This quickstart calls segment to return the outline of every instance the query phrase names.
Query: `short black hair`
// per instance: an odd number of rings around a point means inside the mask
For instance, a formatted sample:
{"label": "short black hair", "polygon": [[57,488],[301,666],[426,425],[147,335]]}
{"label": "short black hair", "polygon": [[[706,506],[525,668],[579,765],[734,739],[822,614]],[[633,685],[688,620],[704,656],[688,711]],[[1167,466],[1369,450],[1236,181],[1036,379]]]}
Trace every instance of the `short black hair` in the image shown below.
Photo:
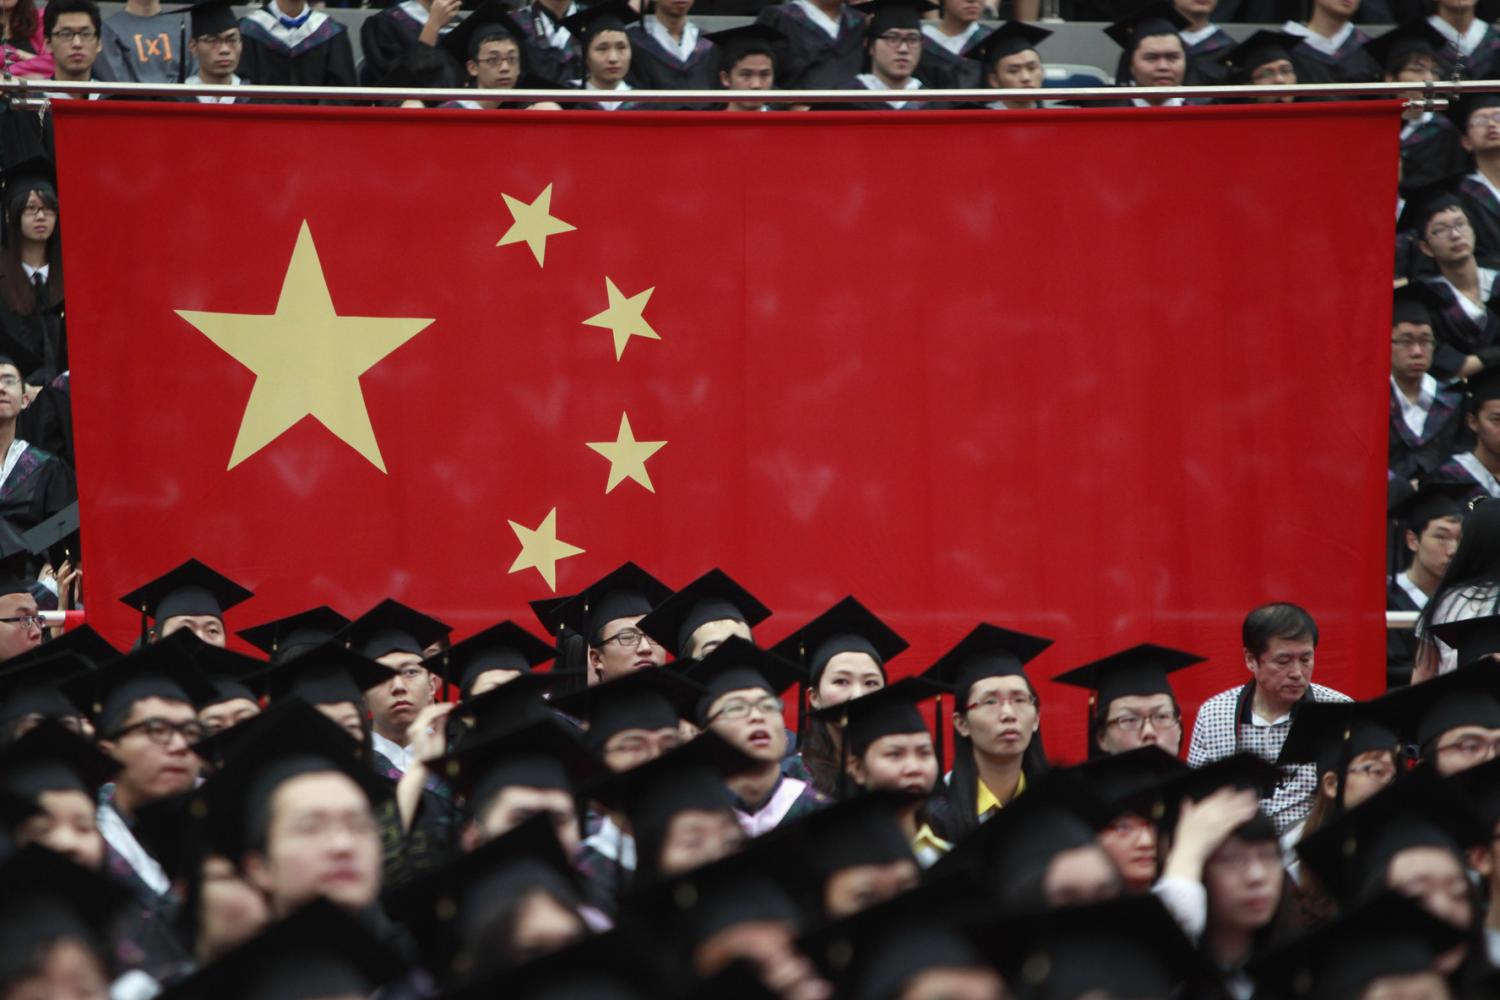
{"label": "short black hair", "polygon": [[51,38],[58,18],[62,15],[72,13],[83,13],[88,15],[93,25],[96,34],[102,32],[102,19],[99,7],[93,0],[49,0],[43,11],[43,19],[45,36]]}
{"label": "short black hair", "polygon": [[1319,640],[1318,628],[1311,614],[1298,605],[1288,602],[1274,602],[1255,608],[1245,618],[1242,627],[1242,639],[1244,648],[1258,657],[1268,649],[1272,639],[1282,639],[1287,641],[1310,640],[1315,647]]}

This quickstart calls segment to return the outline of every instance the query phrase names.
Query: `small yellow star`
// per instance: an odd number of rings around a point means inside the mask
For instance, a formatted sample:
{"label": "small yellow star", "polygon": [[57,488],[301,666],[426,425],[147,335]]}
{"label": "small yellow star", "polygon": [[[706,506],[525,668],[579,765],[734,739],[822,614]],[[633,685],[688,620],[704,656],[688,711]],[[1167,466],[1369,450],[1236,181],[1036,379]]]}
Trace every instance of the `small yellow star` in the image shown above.
{"label": "small yellow star", "polygon": [[507,572],[513,574],[529,568],[537,570],[552,591],[556,590],[556,563],[563,559],[581,554],[586,550],[559,540],[556,533],[556,508],[554,507],[536,529],[529,529],[514,521],[507,521],[521,545],[521,551]]}
{"label": "small yellow star", "polygon": [[349,316],[336,314],[309,226],[304,219],[286,271],[275,314],[261,315],[176,310],[177,314],[256,375],[228,464],[230,469],[260,451],[302,419],[310,415],[382,471],[386,471],[362,393],[360,376],[432,323],[432,319]]}
{"label": "small yellow star", "polygon": [[613,332],[616,358],[619,362],[627,343],[633,335],[655,340],[661,339],[644,318],[643,314],[655,286],[633,296],[625,297],[611,279],[605,278],[609,306],[606,310],[583,321],[583,324],[609,329]]}
{"label": "small yellow star", "polygon": [[654,493],[654,488],[644,463],[668,442],[664,441],[636,441],[627,413],[622,412],[617,439],[611,442],[587,442],[587,447],[609,459],[610,467],[606,495],[627,478],[637,482],[649,491]]}
{"label": "small yellow star", "polygon": [[527,244],[539,266],[544,266],[544,260],[547,237],[573,231],[575,227],[551,215],[550,206],[552,187],[550,183],[530,205],[503,192],[502,196],[514,220],[510,227],[496,245],[503,246],[523,242]]}

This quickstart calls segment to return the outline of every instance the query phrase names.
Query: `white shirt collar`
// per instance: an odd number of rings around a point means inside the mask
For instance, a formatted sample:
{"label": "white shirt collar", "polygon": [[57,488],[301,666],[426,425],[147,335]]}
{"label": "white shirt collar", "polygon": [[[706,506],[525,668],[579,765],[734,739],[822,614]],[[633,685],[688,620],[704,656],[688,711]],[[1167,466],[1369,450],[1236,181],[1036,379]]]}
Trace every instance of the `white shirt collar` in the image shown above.
{"label": "white shirt collar", "polygon": [[[856,77],[868,90],[885,91],[893,90],[873,73],[861,73]],[[915,77],[909,77],[901,89],[908,91],[919,89],[922,85],[920,80]],[[886,101],[892,108],[900,109],[905,107],[912,102],[904,100]]]}
{"label": "white shirt collar", "polygon": [[27,442],[17,437],[10,445],[0,465],[0,483],[4,482],[10,475],[19,459],[29,446]]}
{"label": "white shirt collar", "polygon": [[48,280],[50,273],[50,264],[45,264],[39,267],[34,267],[22,261],[22,265],[23,269],[28,279],[32,279],[35,275],[40,274],[44,281]]}
{"label": "white shirt collar", "polygon": [[691,21],[686,22],[681,40],[674,39],[666,27],[653,15],[644,20],[644,30],[668,51],[676,55],[680,61],[686,62],[696,48],[699,35],[699,28]]}
{"label": "white shirt collar", "polygon": [[[555,49],[564,49],[571,39],[571,32],[561,24],[561,19],[556,19],[546,7],[538,3],[533,5],[534,17],[534,25],[545,40],[548,46]],[[578,13],[579,7],[575,1],[569,5],[563,19]]]}
{"label": "white shirt collar", "polygon": [[978,21],[971,23],[960,35],[950,36],[943,32],[936,21],[926,21],[921,28],[924,36],[956,55],[962,55],[981,26]]}
{"label": "white shirt collar", "polygon": [[1487,304],[1494,290],[1497,272],[1492,269],[1480,267],[1478,271],[1478,282],[1481,301],[1476,303],[1458,290],[1456,286],[1445,277],[1438,278],[1453,291],[1458,303],[1468,317],[1478,325],[1484,325],[1487,308]]}
{"label": "white shirt collar", "polygon": [[1432,14],[1427,20],[1432,27],[1446,38],[1465,56],[1471,55],[1483,39],[1488,25],[1483,19],[1476,17],[1467,30],[1461,34],[1438,15]]}
{"label": "white shirt collar", "polygon": [[1186,98],[1175,97],[1166,99],[1162,104],[1154,104],[1147,100],[1139,98],[1132,98],[1132,105],[1139,107],[1169,107],[1184,106]]}
{"label": "white shirt collar", "polygon": [[1289,20],[1282,27],[1282,31],[1299,36],[1311,47],[1331,56],[1336,54],[1338,50],[1352,34],[1355,28],[1352,22],[1347,23],[1331,37],[1326,37],[1314,32],[1305,24]]}
{"label": "white shirt collar", "polygon": [[1219,30],[1218,26],[1211,23],[1202,29],[1179,31],[1179,36],[1186,45],[1190,46],[1199,44],[1215,34]]}
{"label": "white shirt collar", "polygon": [[1484,185],[1497,200],[1500,200],[1500,188],[1490,181],[1482,171],[1477,170],[1469,175],[1469,179],[1478,181]]}
{"label": "white shirt collar", "polygon": [[1398,585],[1413,602],[1419,610],[1424,609],[1430,597],[1411,581],[1406,572],[1397,573],[1396,579]]}
{"label": "white shirt collar", "polygon": [[803,10],[814,24],[826,33],[830,38],[837,39],[839,32],[839,24],[837,19],[831,19],[809,0],[793,0],[794,4]]}
{"label": "white shirt collar", "polygon": [[393,765],[403,773],[410,769],[414,761],[413,755],[409,747],[403,747],[375,732],[371,731],[372,743],[375,750],[390,760]]}
{"label": "white shirt collar", "polygon": [[[196,99],[198,103],[215,104],[232,104],[238,99],[233,96],[225,96],[213,97],[200,94]],[[185,85],[190,86],[204,85],[200,75],[195,73],[184,81]],[[245,82],[236,74],[232,74],[229,86],[240,86]]]}

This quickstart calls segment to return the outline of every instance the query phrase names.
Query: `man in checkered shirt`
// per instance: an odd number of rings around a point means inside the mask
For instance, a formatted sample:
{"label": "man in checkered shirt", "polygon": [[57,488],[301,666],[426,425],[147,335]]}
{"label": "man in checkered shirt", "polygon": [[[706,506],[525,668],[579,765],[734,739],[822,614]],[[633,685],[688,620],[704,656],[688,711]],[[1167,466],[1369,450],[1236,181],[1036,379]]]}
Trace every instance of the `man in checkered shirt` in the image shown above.
{"label": "man in checkered shirt", "polygon": [[[1192,731],[1187,763],[1194,768],[1245,750],[1275,763],[1289,730],[1295,706],[1302,701],[1333,702],[1352,700],[1338,691],[1311,683],[1319,629],[1309,612],[1292,603],[1271,603],[1250,611],[1242,626],[1245,663],[1252,680],[1210,698],[1201,706]],[[1283,767],[1285,777],[1270,798],[1261,801],[1261,808],[1274,822],[1279,834],[1303,819],[1309,813],[1317,783],[1316,765]]]}

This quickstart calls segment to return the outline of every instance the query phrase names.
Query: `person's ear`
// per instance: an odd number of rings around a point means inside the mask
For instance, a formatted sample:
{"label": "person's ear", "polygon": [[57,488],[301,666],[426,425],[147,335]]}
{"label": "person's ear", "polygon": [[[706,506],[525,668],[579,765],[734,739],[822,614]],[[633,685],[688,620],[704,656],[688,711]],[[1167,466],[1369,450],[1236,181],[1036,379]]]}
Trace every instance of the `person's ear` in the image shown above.
{"label": "person's ear", "polygon": [[970,738],[970,726],[965,714],[955,710],[952,714],[952,718],[955,729],[958,734],[966,738]]}
{"label": "person's ear", "polygon": [[246,882],[264,894],[269,895],[272,883],[269,865],[263,853],[253,850],[246,853],[242,864],[242,868]]}
{"label": "person's ear", "polygon": [[1424,255],[1430,258],[1434,256],[1426,240],[1418,239],[1416,244],[1420,252]]}
{"label": "person's ear", "polygon": [[719,73],[719,79],[721,86],[727,89],[732,89],[729,74],[726,72],[721,70]]}
{"label": "person's ear", "polygon": [[1253,674],[1256,672],[1258,665],[1255,655],[1246,647],[1243,652],[1246,669]]}
{"label": "person's ear", "polygon": [[822,709],[821,699],[818,691],[815,687],[808,690],[808,705],[814,710]]}
{"label": "person's ear", "polygon": [[429,671],[428,676],[429,696],[429,700],[433,702],[437,702],[437,697],[441,687],[441,680],[437,673]]}
{"label": "person's ear", "polygon": [[851,780],[857,785],[863,787],[867,780],[867,770],[861,757],[850,756],[847,761],[846,770]]}
{"label": "person's ear", "polygon": [[476,60],[471,59],[466,62],[466,70],[471,77],[477,77],[479,74],[479,67]]}
{"label": "person's ear", "polygon": [[1460,142],[1463,149],[1467,152],[1473,152],[1473,146],[1467,135],[1467,126],[1465,126],[1465,130],[1460,136]]}
{"label": "person's ear", "polygon": [[1494,873],[1494,861],[1492,853],[1488,845],[1477,845],[1469,848],[1467,852],[1469,867],[1483,878],[1487,880],[1491,878]]}
{"label": "person's ear", "polygon": [[1405,533],[1405,539],[1408,550],[1414,552],[1418,550],[1419,539],[1417,534],[1414,531],[1408,530]]}
{"label": "person's ear", "polygon": [[1468,428],[1471,432],[1477,432],[1479,426],[1477,416],[1471,412],[1465,413],[1465,421]]}
{"label": "person's ear", "polygon": [[1338,793],[1338,776],[1334,771],[1324,772],[1320,779],[1320,788],[1323,795],[1329,799],[1335,799]]}

